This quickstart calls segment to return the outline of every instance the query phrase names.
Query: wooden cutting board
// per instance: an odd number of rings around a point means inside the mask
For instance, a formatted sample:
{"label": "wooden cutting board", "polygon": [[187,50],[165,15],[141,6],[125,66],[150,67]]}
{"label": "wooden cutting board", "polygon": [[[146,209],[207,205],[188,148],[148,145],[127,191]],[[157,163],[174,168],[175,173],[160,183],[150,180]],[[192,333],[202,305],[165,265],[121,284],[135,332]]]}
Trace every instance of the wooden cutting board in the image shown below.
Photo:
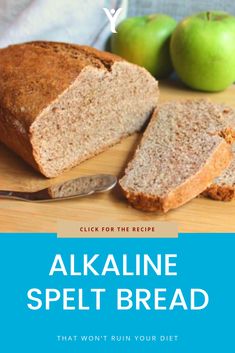
{"label": "wooden cutting board", "polygon": [[[94,195],[86,198],[45,204],[27,203],[18,201],[0,200],[0,232],[57,232],[57,220],[88,221],[131,221],[176,221],[181,232],[235,232],[235,202],[226,203],[200,198],[195,199],[184,206],[165,215],[151,214],[135,210],[128,206],[119,189],[115,188],[112,192],[104,194]],[[2,145],[0,145],[0,188],[8,190],[34,191],[56,183],[80,176],[101,173],[110,173],[120,176],[132,155],[141,136],[136,134],[114,147],[57,178],[52,180],[48,180],[27,166],[23,161]],[[235,85],[224,92],[211,94],[196,92],[187,89],[177,81],[165,81],[160,82],[161,102],[173,99],[178,99],[200,97],[207,97],[216,102],[223,102],[235,107]]]}

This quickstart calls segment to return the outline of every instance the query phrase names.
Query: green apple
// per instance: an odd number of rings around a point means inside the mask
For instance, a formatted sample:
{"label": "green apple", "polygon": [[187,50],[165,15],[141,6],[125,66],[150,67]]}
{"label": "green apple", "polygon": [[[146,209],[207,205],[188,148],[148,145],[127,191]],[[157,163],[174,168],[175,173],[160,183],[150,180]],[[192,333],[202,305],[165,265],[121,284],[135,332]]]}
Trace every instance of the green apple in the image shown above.
{"label": "green apple", "polygon": [[131,62],[144,67],[154,76],[158,78],[162,78],[168,76],[173,70],[170,55],[170,50],[169,45],[170,41],[170,37],[177,24],[173,18],[163,14],[155,14],[147,16],[129,18],[121,22],[117,29],[117,33],[112,35],[111,42],[111,50],[112,52],[121,56]]}
{"label": "green apple", "polygon": [[185,84],[194,89],[214,92],[223,90],[232,84],[235,80],[235,18],[227,13],[214,11],[200,13],[186,18],[179,23],[172,36],[170,46],[171,55],[174,67],[178,75]]}

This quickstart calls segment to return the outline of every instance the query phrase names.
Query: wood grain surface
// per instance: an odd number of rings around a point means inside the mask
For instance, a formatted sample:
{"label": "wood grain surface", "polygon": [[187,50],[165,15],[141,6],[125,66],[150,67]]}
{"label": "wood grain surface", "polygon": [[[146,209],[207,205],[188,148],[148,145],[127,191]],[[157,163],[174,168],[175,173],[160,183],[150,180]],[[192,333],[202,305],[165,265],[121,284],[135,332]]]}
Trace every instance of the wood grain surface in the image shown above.
{"label": "wood grain surface", "polygon": [[[203,198],[198,198],[178,209],[163,215],[147,213],[135,210],[128,206],[118,187],[112,191],[104,194],[94,195],[86,198],[50,203],[25,203],[20,201],[0,200],[0,232],[57,232],[57,220],[88,221],[103,221],[108,220],[109,224],[112,220],[119,221],[176,221],[181,232],[235,232],[235,202],[224,203]],[[34,191],[56,183],[80,176],[101,173],[110,173],[121,176],[128,161],[131,157],[142,134],[137,134],[126,139],[121,143],[103,153],[55,179],[48,180],[33,170],[14,154],[2,145],[0,145],[0,189],[26,191]],[[207,97],[216,102],[223,102],[235,107],[235,86],[230,87],[227,91],[221,93],[207,94],[189,90],[176,81],[160,81],[161,102],[173,99],[180,99],[198,97]]]}

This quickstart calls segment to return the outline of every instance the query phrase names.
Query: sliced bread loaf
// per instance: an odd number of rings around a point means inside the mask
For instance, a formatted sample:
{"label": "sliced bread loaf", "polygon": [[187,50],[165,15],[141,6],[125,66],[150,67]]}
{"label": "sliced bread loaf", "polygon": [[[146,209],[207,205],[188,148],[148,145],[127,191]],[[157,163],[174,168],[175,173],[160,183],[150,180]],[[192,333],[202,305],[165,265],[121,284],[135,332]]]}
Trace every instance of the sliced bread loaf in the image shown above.
{"label": "sliced bread loaf", "polygon": [[235,199],[235,144],[233,144],[233,160],[229,167],[217,178],[212,183],[203,194],[205,196],[216,200],[223,201],[230,201],[234,199]]}
{"label": "sliced bread loaf", "polygon": [[161,211],[166,212],[171,209],[181,206],[201,193],[211,184],[214,178],[219,176],[232,160],[231,142],[235,136],[235,121],[234,116],[228,109],[204,100],[182,102],[171,102],[164,104],[154,113],[152,118],[132,161],[128,165],[124,177],[120,180],[120,184],[128,200],[135,208],[147,211]]}
{"label": "sliced bread loaf", "polygon": [[140,130],[150,116],[157,104],[158,98],[158,85],[156,80],[144,69],[129,63],[114,55],[83,46],[49,42],[33,42],[25,44],[15,45],[0,50],[0,140],[43,174],[47,177],[55,177],[64,171],[101,152],[133,132]]}

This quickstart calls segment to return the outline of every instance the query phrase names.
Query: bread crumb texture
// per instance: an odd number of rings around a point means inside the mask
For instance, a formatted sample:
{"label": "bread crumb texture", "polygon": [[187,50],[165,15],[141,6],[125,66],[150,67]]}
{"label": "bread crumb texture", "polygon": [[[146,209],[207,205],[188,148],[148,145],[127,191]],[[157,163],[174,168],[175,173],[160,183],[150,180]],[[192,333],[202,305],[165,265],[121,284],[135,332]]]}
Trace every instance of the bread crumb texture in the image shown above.
{"label": "bread crumb texture", "polygon": [[[233,110],[228,107],[214,104],[206,100],[186,100],[188,101],[169,102],[162,105],[155,111],[134,157],[126,169],[124,177],[120,180],[120,184],[128,200],[135,208],[147,211],[159,211],[166,212],[174,208],[181,206],[201,193],[228,167],[232,160],[232,153],[231,144],[235,137],[235,118]],[[225,172],[227,176],[231,180],[230,172]]]}

